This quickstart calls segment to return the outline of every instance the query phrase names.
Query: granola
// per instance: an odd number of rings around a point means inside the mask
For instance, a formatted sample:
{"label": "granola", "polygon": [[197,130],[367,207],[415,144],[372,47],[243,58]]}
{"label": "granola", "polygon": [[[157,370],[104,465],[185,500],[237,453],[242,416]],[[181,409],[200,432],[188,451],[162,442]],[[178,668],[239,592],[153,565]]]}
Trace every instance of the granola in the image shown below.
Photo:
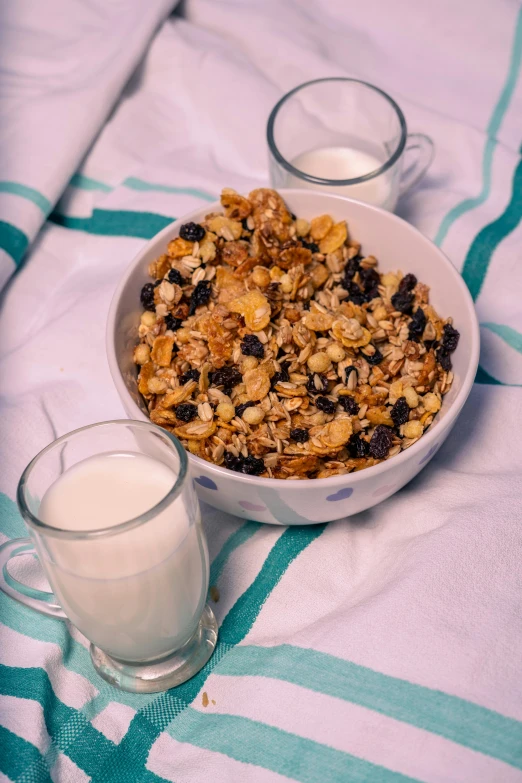
{"label": "granola", "polygon": [[141,292],[142,312],[134,358],[138,371],[138,388],[146,402],[151,420],[176,435],[189,452],[215,464],[248,474],[281,479],[327,478],[371,467],[411,446],[429,427],[453,381],[450,354],[456,349],[459,336],[450,319],[441,319],[429,303],[429,288],[410,274],[378,272],[376,258],[362,254],[345,221],[335,223],[330,215],[319,215],[309,222],[291,214],[280,195],[271,189],[256,189],[247,198],[228,188],[221,193],[222,213],[208,214],[200,224],[187,223],[148,270],[154,282],[146,284]]}

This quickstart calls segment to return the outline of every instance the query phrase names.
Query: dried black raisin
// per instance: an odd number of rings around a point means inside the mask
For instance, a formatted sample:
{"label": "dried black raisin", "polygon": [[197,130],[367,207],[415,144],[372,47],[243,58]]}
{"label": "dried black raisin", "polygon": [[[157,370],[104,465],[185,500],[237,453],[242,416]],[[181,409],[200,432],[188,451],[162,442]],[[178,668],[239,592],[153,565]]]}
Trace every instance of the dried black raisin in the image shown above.
{"label": "dried black raisin", "polygon": [[452,368],[452,364],[450,355],[443,346],[440,346],[437,351],[436,356],[437,360],[445,372],[449,372]]}
{"label": "dried black raisin", "polygon": [[357,371],[355,367],[350,365],[351,366],[346,367],[344,371],[345,383],[348,385],[350,377],[351,377],[352,373],[355,373],[355,386],[357,385],[358,377]]}
{"label": "dried black raisin", "polygon": [[255,403],[251,401],[248,401],[243,403],[236,406],[235,409],[235,415],[240,418],[245,410],[250,407],[255,406]]}
{"label": "dried black raisin", "polygon": [[200,371],[194,368],[189,370],[185,373],[180,376],[179,381],[183,385],[189,381],[193,380],[198,382],[200,377]]}
{"label": "dried black raisin", "polygon": [[375,429],[370,441],[370,455],[377,459],[382,459],[386,457],[392,445],[393,439],[393,434],[391,429],[385,425],[379,424]]}
{"label": "dried black raisin", "polygon": [[271,387],[274,388],[277,383],[284,382],[289,382],[289,374],[288,369],[290,364],[287,360],[280,363],[281,370],[275,373],[271,380]]}
{"label": "dried black raisin", "polygon": [[399,427],[407,422],[409,418],[409,407],[404,396],[397,399],[390,412],[391,417],[396,427]]}
{"label": "dried black raisin", "polygon": [[171,269],[168,274],[168,279],[172,284],[176,284],[182,286],[187,282],[183,278],[180,272],[176,269]]}
{"label": "dried black raisin", "polygon": [[414,296],[411,293],[398,291],[398,292],[391,296],[391,302],[394,308],[398,311],[405,314],[410,314],[412,309]]}
{"label": "dried black raisin", "polygon": [[352,395],[345,395],[339,397],[338,402],[343,409],[348,413],[352,415],[356,415],[359,410],[359,406],[355,399]]}
{"label": "dried black raisin", "polygon": [[193,315],[197,307],[207,303],[211,294],[211,285],[210,281],[203,280],[198,282],[191,295],[190,302],[189,315]]}
{"label": "dried black raisin", "polygon": [[442,347],[447,353],[451,353],[455,351],[458,345],[460,334],[452,325],[446,324],[443,329]]}
{"label": "dried black raisin", "polygon": [[307,390],[311,394],[320,394],[328,390],[328,382],[324,375],[316,373],[312,373],[308,375],[308,379],[306,385]]}
{"label": "dried black raisin", "polygon": [[374,353],[370,355],[364,354],[365,358],[369,365],[374,366],[380,364],[384,358],[382,354],[378,348],[375,349]]}
{"label": "dried black raisin", "polygon": [[248,225],[248,218],[243,218],[241,221],[242,227],[244,231],[248,232],[252,231],[251,230]]}
{"label": "dried black raisin", "polygon": [[298,443],[303,443],[309,440],[309,432],[305,429],[299,428],[295,428],[290,431],[290,438]]}
{"label": "dried black raisin", "polygon": [[165,316],[165,323],[168,330],[175,331],[181,327],[183,321],[181,319],[173,317],[170,313]]}
{"label": "dried black raisin", "polygon": [[343,288],[347,291],[347,295],[346,299],[354,304],[358,305],[362,305],[367,301],[367,297],[358,285],[354,282],[350,282],[346,285],[346,280],[343,284]]}
{"label": "dried black raisin", "polygon": [[210,385],[217,386],[224,386],[225,391],[231,389],[238,384],[242,382],[242,374],[235,368],[226,366],[221,369],[213,371],[209,373],[209,379]]}
{"label": "dried black raisin", "polygon": [[418,307],[414,313],[411,321],[409,325],[409,339],[418,342],[421,338],[425,328],[426,324],[426,316],[422,308]]}
{"label": "dried black raisin", "polygon": [[401,280],[399,284],[399,291],[402,293],[409,293],[415,287],[417,283],[417,278],[411,273],[404,276]]}
{"label": "dried black raisin", "polygon": [[241,471],[242,463],[243,465],[244,458],[241,456],[236,457],[230,452],[225,452],[224,457],[224,462],[225,466],[229,469],[237,472]]}
{"label": "dried black raisin", "polygon": [[308,242],[304,240],[301,240],[302,246],[307,249],[308,249],[313,253],[319,253],[320,249],[318,245],[314,242]]}
{"label": "dried black raisin", "polygon": [[328,414],[331,414],[335,412],[336,403],[324,396],[320,396],[315,399],[315,404],[318,409]]}
{"label": "dried black raisin", "polygon": [[141,290],[140,297],[141,303],[146,310],[155,310],[154,297],[154,285],[151,283],[146,283]]}
{"label": "dried black raisin", "polygon": [[344,281],[343,287],[346,288],[353,279],[355,275],[360,269],[360,262],[363,256],[357,255],[348,261],[344,270]]}
{"label": "dried black raisin", "polygon": [[348,444],[348,450],[350,454],[353,458],[363,458],[369,455],[369,443],[363,439],[359,434],[353,434],[350,438]]}
{"label": "dried black raisin", "polygon": [[183,422],[187,423],[193,420],[197,415],[197,406],[190,403],[180,403],[175,409],[175,413],[177,418]]}
{"label": "dried black raisin", "polygon": [[202,226],[198,224],[193,222],[188,222],[190,223],[183,224],[180,229],[180,237],[187,241],[194,242],[198,242],[202,240],[205,235],[205,230]]}
{"label": "dried black raisin", "polygon": [[241,351],[243,355],[249,356],[253,356],[259,359],[264,358],[264,349],[263,345],[257,336],[252,334],[246,334],[241,343]]}
{"label": "dried black raisin", "polygon": [[259,458],[250,455],[244,459],[240,469],[241,472],[248,475],[259,475],[265,471],[265,467],[263,459]]}

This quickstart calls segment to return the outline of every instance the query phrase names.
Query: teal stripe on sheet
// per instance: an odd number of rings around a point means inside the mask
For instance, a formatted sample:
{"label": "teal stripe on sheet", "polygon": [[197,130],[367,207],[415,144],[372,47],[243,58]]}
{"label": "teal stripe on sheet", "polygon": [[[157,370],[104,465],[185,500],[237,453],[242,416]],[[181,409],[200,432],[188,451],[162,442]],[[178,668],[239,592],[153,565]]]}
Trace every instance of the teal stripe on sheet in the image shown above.
{"label": "teal stripe on sheet", "polygon": [[0,771],[12,781],[19,781],[29,767],[35,772],[33,780],[39,783],[52,783],[47,766],[39,750],[31,743],[15,734],[0,724]]}
{"label": "teal stripe on sheet", "polygon": [[0,219],[0,249],[3,249],[13,260],[18,267],[29,245],[29,240],[26,234],[21,230],[15,226]]}
{"label": "teal stripe on sheet", "polygon": [[169,726],[168,733],[180,742],[188,742],[203,749],[223,754],[238,761],[267,769],[302,783],[338,783],[342,781],[353,783],[412,783],[415,779],[359,758],[334,748],[257,721],[229,714],[203,713],[189,708],[178,721]]}
{"label": "teal stripe on sheet", "polygon": [[180,187],[165,185],[157,183],[151,183],[136,177],[127,177],[122,184],[127,188],[138,191],[150,191],[192,196],[199,199],[209,202],[213,202],[217,200],[218,196],[197,188],[187,187]]}
{"label": "teal stripe on sheet", "polygon": [[70,180],[70,186],[87,191],[93,191],[112,192],[113,188],[103,182],[76,172]]}
{"label": "teal stripe on sheet", "polygon": [[474,383],[484,385],[504,385],[497,379],[492,376],[488,373],[479,365],[474,381]]}
{"label": "teal stripe on sheet", "polygon": [[41,193],[35,189],[26,185],[17,182],[9,181],[0,181],[0,193],[7,193],[16,195],[30,201],[40,208],[40,209],[45,216],[49,213],[52,207],[51,202]]}
{"label": "teal stripe on sheet", "polygon": [[237,646],[221,663],[215,674],[234,676],[256,675],[284,681],[362,706],[392,718],[425,730],[461,745],[502,761],[522,770],[522,723],[481,706],[452,695],[390,676],[319,651],[287,645],[273,647]]}
{"label": "teal stripe on sheet", "polygon": [[497,335],[512,348],[522,354],[522,334],[511,327],[507,325],[486,322],[480,324],[482,328],[486,328]]}
{"label": "teal stripe on sheet", "polygon": [[216,584],[230,556],[237,548],[245,543],[262,527],[261,523],[253,521],[247,521],[230,535],[211,565],[209,583],[211,586]]}
{"label": "teal stripe on sheet", "polygon": [[82,231],[95,235],[110,236],[123,236],[150,239],[165,227],[173,222],[176,218],[149,212],[122,210],[94,209],[91,217],[73,217],[54,212],[50,215],[49,220],[57,225],[73,230]]}
{"label": "teal stripe on sheet", "polygon": [[522,217],[522,159],[516,168],[513,181],[511,198],[503,213],[495,220],[482,228],[476,236],[469,249],[462,270],[462,275],[469,289],[474,300],[478,298],[487,273],[492,256],[499,245],[518,225]]}
{"label": "teal stripe on sheet", "polygon": [[506,81],[493,112],[486,130],[488,136],[484,150],[482,168],[482,188],[478,197],[465,199],[450,210],[444,218],[434,239],[435,244],[439,246],[443,243],[453,223],[465,213],[483,204],[488,198],[491,188],[491,178],[493,154],[497,142],[496,137],[511,101],[517,83],[522,57],[522,6],[518,14]]}
{"label": "teal stripe on sheet", "polygon": [[[210,674],[232,647],[240,642],[252,628],[264,604],[291,564],[325,529],[325,524],[301,528],[291,527],[284,530],[270,551],[254,581],[238,599],[225,617],[220,627],[218,643],[213,656],[201,671],[189,681],[161,695],[157,699],[135,715],[124,738],[112,754],[107,764],[103,765],[93,777],[91,783],[141,783],[141,774],[144,768],[152,745],[163,730],[184,711],[195,698]],[[236,742],[241,743],[241,736],[236,736]]]}

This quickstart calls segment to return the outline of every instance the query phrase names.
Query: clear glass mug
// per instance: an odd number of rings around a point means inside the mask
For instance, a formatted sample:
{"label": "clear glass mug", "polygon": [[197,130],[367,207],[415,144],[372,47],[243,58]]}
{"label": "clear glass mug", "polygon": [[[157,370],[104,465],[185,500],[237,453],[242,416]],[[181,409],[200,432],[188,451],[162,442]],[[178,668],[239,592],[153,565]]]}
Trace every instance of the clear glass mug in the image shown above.
{"label": "clear glass mug", "polygon": [[[209,660],[217,641],[217,624],[211,609],[206,605],[209,577],[209,558],[196,495],[188,471],[187,455],[181,444],[167,432],[149,423],[124,420],[97,424],[77,430],[56,440],[36,456],[24,471],[19,483],[17,497],[19,507],[30,533],[30,538],[12,540],[0,547],[0,588],[21,603],[46,615],[71,621],[91,642],[91,658],[99,674],[117,687],[134,692],[157,692],[177,685],[193,676]],[[176,482],[165,497],[144,513],[113,526],[85,531],[53,527],[39,518],[39,509],[46,492],[68,469],[91,457],[122,452],[147,456],[169,468]],[[35,549],[54,594],[35,590],[17,581],[8,570],[8,562],[13,558],[30,553]]]}
{"label": "clear glass mug", "polygon": [[379,88],[365,82],[348,78],[325,78],[302,84],[283,96],[271,112],[267,127],[271,184],[275,188],[313,188],[356,199],[393,211],[400,196],[420,180],[431,164],[434,154],[433,140],[423,134],[408,134],[404,115],[394,100]]}

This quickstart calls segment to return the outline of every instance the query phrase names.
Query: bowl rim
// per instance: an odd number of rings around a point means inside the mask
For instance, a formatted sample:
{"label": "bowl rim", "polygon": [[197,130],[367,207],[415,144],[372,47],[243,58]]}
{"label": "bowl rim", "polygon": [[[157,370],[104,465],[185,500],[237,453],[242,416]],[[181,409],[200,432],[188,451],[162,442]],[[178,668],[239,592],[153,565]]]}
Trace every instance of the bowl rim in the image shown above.
{"label": "bowl rim", "polygon": [[[455,284],[460,290],[467,305],[466,313],[471,325],[471,347],[467,369],[456,397],[450,405],[443,421],[438,425],[437,418],[434,425],[413,445],[391,458],[364,470],[321,479],[286,480],[247,475],[229,470],[187,452],[189,463],[224,479],[239,481],[247,485],[256,485],[261,482],[263,486],[281,488],[282,482],[304,489],[317,487],[318,480],[324,488],[348,484],[357,484],[387,472],[392,466],[397,468],[411,460],[427,447],[432,448],[438,438],[439,426],[443,426],[441,433],[449,430],[460,412],[472,388],[478,366],[480,346],[480,334],[478,321],[472,297],[462,277],[446,255],[427,237],[415,227],[397,215],[381,208],[343,196],[313,190],[277,188],[277,192],[286,200],[294,195],[304,196],[329,202],[333,200],[346,205],[347,209],[354,205],[358,209],[372,213],[401,226],[403,230],[416,234],[430,252],[435,253],[454,279]],[[113,294],[108,313],[106,332],[106,349],[109,368],[116,389],[125,409],[130,405],[139,420],[150,421],[133,399],[120,372],[115,348],[116,316],[120,301],[128,280],[152,248],[165,242],[184,223],[200,218],[202,214],[223,210],[219,199],[187,213],[173,221],[149,240],[135,256],[126,269]]]}

